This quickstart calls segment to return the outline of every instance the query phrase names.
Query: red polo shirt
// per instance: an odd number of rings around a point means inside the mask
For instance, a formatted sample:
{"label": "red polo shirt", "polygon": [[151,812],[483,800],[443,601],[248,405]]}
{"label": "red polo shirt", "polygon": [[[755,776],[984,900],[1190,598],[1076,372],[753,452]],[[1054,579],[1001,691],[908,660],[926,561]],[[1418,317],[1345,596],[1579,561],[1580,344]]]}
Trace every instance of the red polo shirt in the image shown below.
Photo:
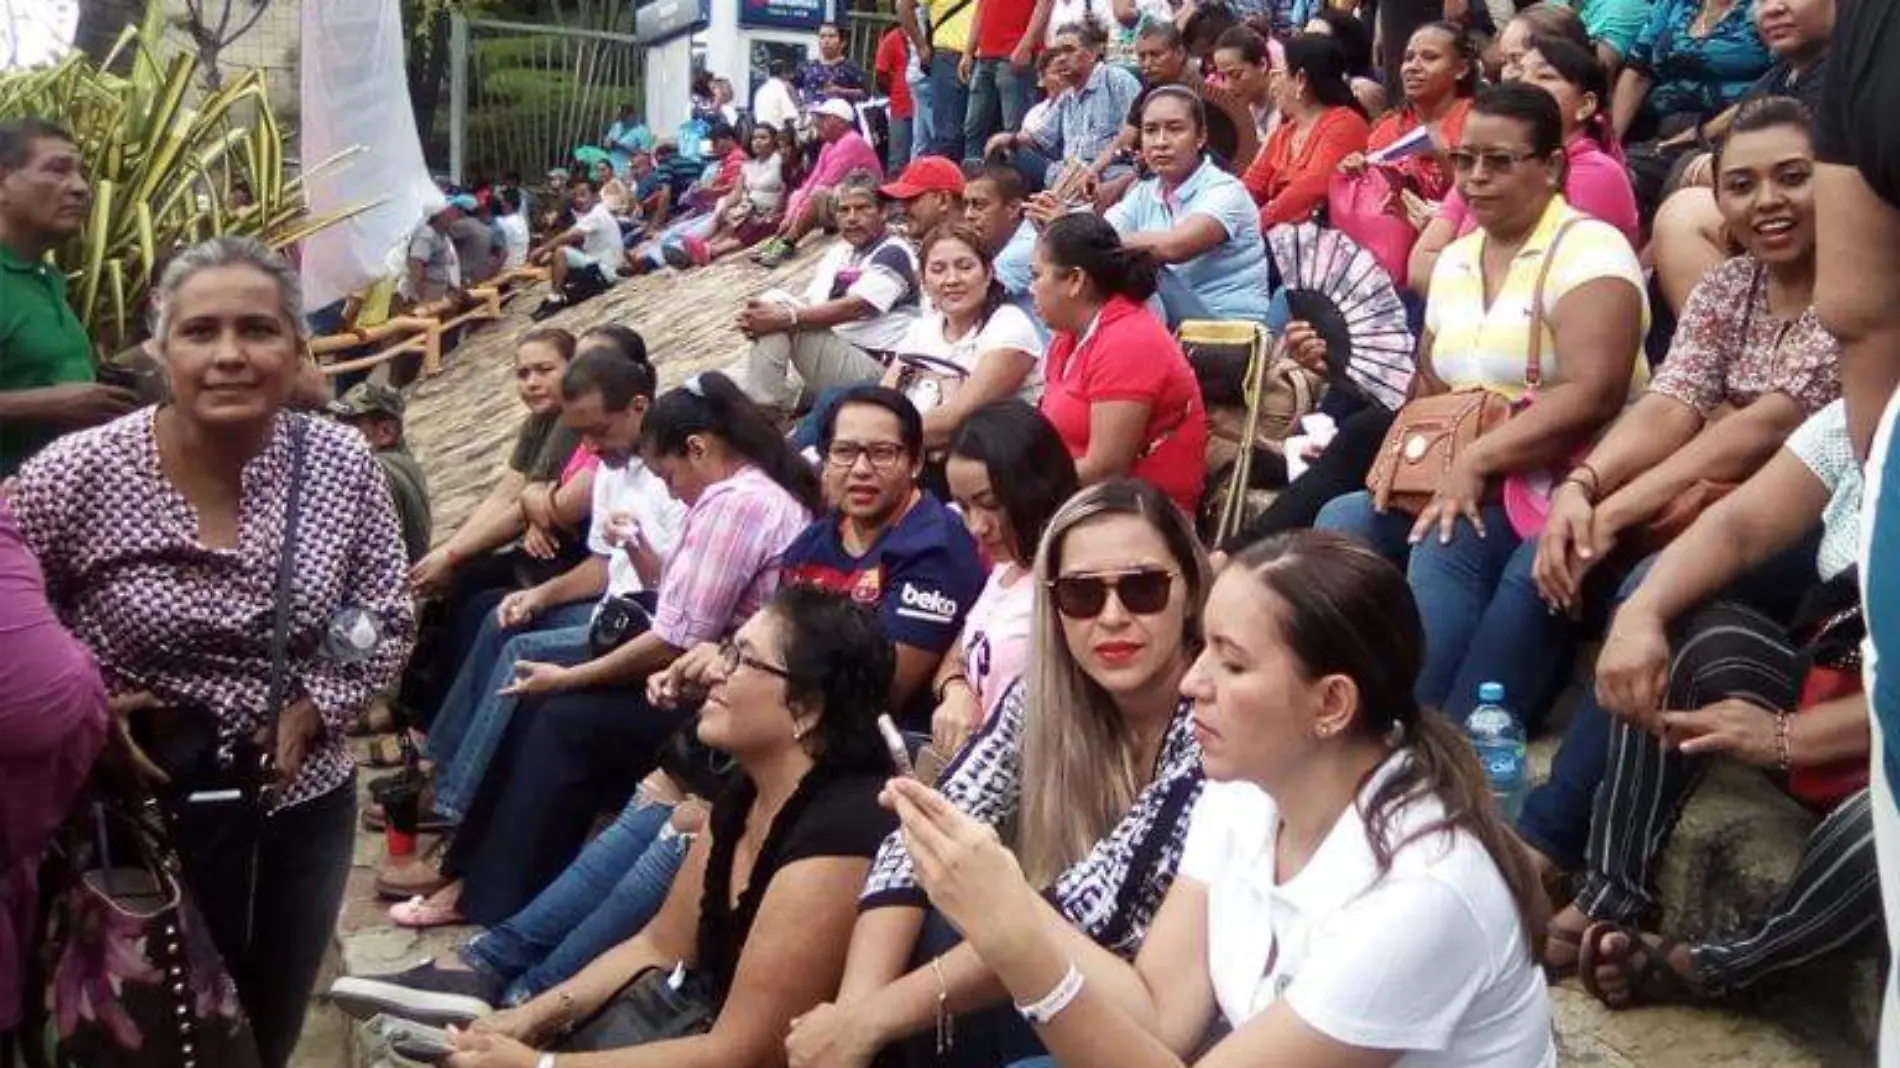
{"label": "red polo shirt", "polygon": [[914,104],[906,77],[909,49],[908,41],[901,29],[893,28],[884,33],[879,42],[874,61],[874,74],[888,77],[889,117],[900,120],[914,117]]}
{"label": "red polo shirt", "polygon": [[1034,0],[983,0],[982,19],[976,30],[978,58],[1007,58],[1014,50],[1025,36],[1034,8]]}
{"label": "red polo shirt", "polygon": [[1136,400],[1151,405],[1142,448],[1130,474],[1154,484],[1191,515],[1198,506],[1204,475],[1207,427],[1199,386],[1183,352],[1171,334],[1144,306],[1117,296],[1105,304],[1092,331],[1079,343],[1075,335],[1061,331],[1052,338],[1044,364],[1045,388],[1040,407],[1076,459],[1087,454],[1093,403]]}

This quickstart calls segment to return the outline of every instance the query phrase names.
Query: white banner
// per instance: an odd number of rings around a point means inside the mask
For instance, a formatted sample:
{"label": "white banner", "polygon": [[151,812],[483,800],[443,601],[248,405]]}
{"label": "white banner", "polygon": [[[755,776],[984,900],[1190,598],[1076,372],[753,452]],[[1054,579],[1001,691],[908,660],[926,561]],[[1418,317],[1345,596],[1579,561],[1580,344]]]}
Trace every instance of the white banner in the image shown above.
{"label": "white banner", "polygon": [[311,211],[320,214],[381,200],[378,206],[305,241],[301,258],[306,310],[316,310],[343,298],[386,272],[385,257],[419,222],[424,203],[439,195],[425,164],[406,83],[404,41],[397,0],[303,0],[301,15],[301,159],[309,168],[355,145],[366,149],[347,163],[307,184]]}

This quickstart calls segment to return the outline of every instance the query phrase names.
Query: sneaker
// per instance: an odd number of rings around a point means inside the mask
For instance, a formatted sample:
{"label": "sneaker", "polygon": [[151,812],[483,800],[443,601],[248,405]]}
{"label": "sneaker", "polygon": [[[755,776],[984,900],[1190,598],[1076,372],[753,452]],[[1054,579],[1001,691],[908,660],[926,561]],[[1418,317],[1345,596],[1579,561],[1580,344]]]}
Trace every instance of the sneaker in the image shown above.
{"label": "sneaker", "polygon": [[380,1013],[434,1026],[465,1025],[479,1017],[492,1014],[502,994],[502,984],[480,972],[439,968],[430,960],[405,971],[384,976],[339,978],[328,991],[331,1001],[353,1018],[366,1019]]}
{"label": "sneaker", "polygon": [[546,299],[531,314],[531,320],[540,322],[566,309],[567,301],[550,297]]}
{"label": "sneaker", "polygon": [[778,267],[791,258],[795,252],[795,246],[789,241],[782,239],[778,239],[769,244],[758,258],[758,262],[760,266],[770,269]]}

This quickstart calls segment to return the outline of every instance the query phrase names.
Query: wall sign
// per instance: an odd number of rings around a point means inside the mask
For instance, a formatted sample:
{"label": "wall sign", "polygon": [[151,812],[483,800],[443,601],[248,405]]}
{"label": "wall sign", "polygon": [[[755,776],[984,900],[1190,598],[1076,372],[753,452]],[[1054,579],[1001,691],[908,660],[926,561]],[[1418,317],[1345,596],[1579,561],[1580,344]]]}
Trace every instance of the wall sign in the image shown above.
{"label": "wall sign", "polygon": [[739,26],[750,28],[774,28],[814,32],[829,19],[830,0],[740,0]]}
{"label": "wall sign", "polygon": [[635,9],[635,36],[642,45],[651,46],[706,29],[710,22],[709,0],[653,0]]}

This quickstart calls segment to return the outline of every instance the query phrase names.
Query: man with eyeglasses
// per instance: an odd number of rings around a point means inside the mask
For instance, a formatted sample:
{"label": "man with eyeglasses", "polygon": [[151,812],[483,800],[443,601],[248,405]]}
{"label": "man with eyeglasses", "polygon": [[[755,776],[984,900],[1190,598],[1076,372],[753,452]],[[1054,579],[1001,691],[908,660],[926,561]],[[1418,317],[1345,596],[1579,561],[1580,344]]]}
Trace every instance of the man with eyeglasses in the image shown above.
{"label": "man with eyeglasses", "polygon": [[918,483],[924,462],[922,418],[909,400],[893,389],[868,384],[846,391],[821,423],[819,444],[825,493],[833,509],[810,526],[787,548],[783,564],[785,581],[811,584],[845,594],[878,613],[886,635],[897,647],[897,665],[890,705],[900,724],[926,731],[935,702],[928,686],[944,653],[960,634],[963,618],[983,587],[986,574],[975,543],[954,511]]}

